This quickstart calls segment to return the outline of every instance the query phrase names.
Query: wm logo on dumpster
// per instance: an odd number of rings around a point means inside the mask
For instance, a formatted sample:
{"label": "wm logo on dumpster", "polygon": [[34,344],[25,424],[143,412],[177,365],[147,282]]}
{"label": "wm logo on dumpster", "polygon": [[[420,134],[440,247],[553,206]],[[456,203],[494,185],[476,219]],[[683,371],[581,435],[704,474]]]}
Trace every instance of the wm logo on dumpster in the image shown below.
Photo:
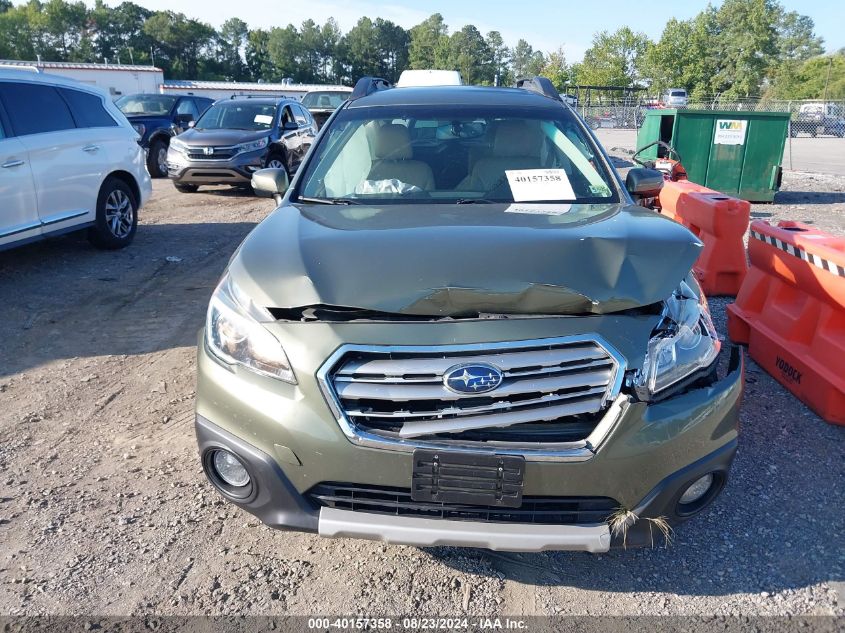
{"label": "wm logo on dumpster", "polygon": [[724,130],[732,130],[741,131],[743,128],[743,121],[733,121],[721,120],[718,121],[719,129]]}

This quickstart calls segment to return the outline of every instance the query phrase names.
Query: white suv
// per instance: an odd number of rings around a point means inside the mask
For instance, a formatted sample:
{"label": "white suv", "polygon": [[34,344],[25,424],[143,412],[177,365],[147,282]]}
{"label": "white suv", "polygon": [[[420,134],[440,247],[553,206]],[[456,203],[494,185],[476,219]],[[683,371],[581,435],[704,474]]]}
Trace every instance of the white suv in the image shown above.
{"label": "white suv", "polygon": [[59,77],[24,71],[0,70],[0,224],[0,249],[69,231],[88,229],[89,240],[98,247],[112,249],[124,247],[132,241],[137,227],[138,210],[151,194],[151,181],[145,165],[144,151],[137,143],[138,135],[123,115],[100,89]]}

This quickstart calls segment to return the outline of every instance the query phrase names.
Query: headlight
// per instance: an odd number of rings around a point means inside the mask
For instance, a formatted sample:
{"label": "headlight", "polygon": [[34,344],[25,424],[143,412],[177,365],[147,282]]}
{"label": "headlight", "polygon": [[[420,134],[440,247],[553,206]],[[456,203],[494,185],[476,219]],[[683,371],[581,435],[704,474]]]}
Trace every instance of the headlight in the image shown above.
{"label": "headlight", "polygon": [[289,362],[280,342],[259,321],[272,321],[273,317],[265,308],[258,306],[238,288],[227,274],[223,278],[212,296],[207,314],[205,335],[209,350],[222,361],[228,364],[238,364],[260,374],[276,378],[293,384],[297,382]]}
{"label": "headlight", "polygon": [[169,146],[176,151],[182,153],[186,153],[188,148],[186,144],[175,138],[171,138]]}
{"label": "headlight", "polygon": [[682,284],[666,301],[662,320],[649,342],[645,363],[640,382],[653,394],[661,391],[677,383],[697,371],[710,366],[719,353],[721,346],[703,292],[698,298],[686,283]]}
{"label": "headlight", "polygon": [[266,137],[253,141],[238,145],[239,152],[245,152],[256,151],[267,147],[270,140]]}
{"label": "headlight", "polygon": [[144,125],[139,123],[135,123],[137,124],[132,124],[132,126],[137,133],[142,137],[144,136],[145,132],[146,129]]}

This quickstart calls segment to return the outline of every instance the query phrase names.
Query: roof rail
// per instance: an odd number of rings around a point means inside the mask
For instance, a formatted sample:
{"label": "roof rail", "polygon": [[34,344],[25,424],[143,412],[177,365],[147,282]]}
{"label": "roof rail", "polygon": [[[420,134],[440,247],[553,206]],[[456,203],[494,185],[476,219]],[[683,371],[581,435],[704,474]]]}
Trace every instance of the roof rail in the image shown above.
{"label": "roof rail", "polygon": [[517,78],[515,87],[531,91],[558,101],[562,101],[560,95],[548,78],[540,76],[536,76],[532,78],[528,77]]}
{"label": "roof rail", "polygon": [[348,100],[352,101],[371,94],[378,91],[387,89],[392,87],[388,81],[382,78],[366,76],[359,79],[356,83]]}

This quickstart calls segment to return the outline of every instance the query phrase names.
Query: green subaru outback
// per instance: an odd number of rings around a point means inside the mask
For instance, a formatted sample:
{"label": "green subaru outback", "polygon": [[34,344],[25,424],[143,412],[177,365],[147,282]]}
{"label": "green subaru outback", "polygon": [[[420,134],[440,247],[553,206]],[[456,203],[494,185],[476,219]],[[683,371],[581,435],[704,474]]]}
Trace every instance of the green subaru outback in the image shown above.
{"label": "green subaru outback", "polygon": [[633,168],[623,184],[593,134],[544,77],[524,81],[514,88],[457,86],[392,88],[382,80],[364,78],[328,121],[292,184],[283,170],[265,169],[255,174],[252,187],[280,204],[239,246],[212,297],[199,345],[196,430],[204,472],[221,495],[273,527],[423,546],[452,545],[519,551],[562,549],[602,552],[613,546],[652,544],[660,533],[707,508],[723,489],[736,448],[744,363],[738,350],[719,341],[704,297],[691,271],[702,245],[693,233],[635,202],[655,195],[664,181],[658,172]]}

